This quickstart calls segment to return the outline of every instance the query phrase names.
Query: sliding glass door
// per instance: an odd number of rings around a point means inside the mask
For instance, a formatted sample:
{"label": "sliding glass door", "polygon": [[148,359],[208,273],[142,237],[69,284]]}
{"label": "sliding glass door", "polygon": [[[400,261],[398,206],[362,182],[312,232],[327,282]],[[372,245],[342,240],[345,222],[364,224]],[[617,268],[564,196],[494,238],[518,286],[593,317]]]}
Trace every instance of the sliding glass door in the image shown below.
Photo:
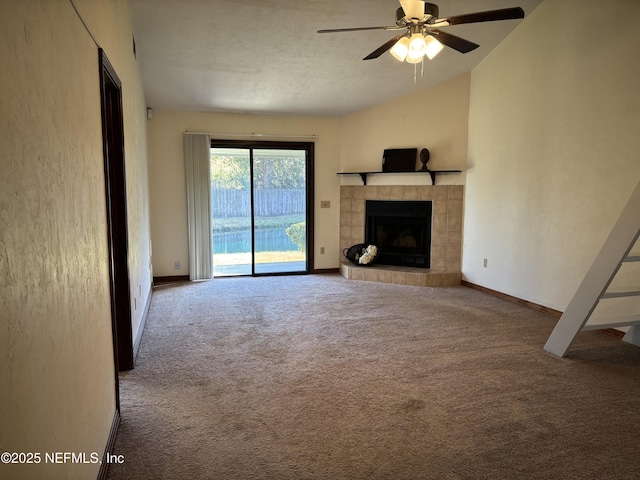
{"label": "sliding glass door", "polygon": [[211,221],[212,233],[214,276],[239,275],[252,275],[252,219],[251,196],[250,167],[250,150],[241,148],[234,149],[224,148],[211,148],[211,207],[212,217]]}
{"label": "sliding glass door", "polygon": [[312,200],[312,187],[313,144],[226,142],[212,141],[211,158],[211,184],[214,276],[306,273],[310,271]]}
{"label": "sliding glass door", "polygon": [[302,150],[280,149],[254,149],[253,154],[253,176],[255,273],[275,273],[284,271],[299,272],[306,271],[307,256],[306,213],[306,152]]}

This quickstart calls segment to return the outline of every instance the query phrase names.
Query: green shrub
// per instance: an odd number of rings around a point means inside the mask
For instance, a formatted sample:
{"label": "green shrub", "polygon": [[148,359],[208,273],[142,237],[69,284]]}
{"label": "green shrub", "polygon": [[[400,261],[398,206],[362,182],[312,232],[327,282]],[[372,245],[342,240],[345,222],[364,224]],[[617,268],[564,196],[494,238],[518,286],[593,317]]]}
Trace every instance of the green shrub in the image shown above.
{"label": "green shrub", "polygon": [[286,229],[286,233],[294,244],[297,245],[299,251],[304,252],[306,249],[306,226],[305,222],[302,222],[293,224]]}

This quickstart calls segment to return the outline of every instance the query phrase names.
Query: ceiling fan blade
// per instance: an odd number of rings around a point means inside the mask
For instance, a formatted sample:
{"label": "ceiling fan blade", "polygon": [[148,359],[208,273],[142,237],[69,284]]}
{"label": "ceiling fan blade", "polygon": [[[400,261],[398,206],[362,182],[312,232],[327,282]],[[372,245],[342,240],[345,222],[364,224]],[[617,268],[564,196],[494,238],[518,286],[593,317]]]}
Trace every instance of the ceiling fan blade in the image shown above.
{"label": "ceiling fan blade", "polygon": [[425,7],[425,2],[421,0],[400,0],[400,3],[405,15],[408,19],[414,18],[420,20],[424,17]]}
{"label": "ceiling fan blade", "polygon": [[317,33],[336,33],[356,31],[375,30],[395,30],[404,29],[407,27],[400,27],[395,25],[393,26],[386,26],[364,27],[349,28],[335,29],[328,29],[318,30]]}
{"label": "ceiling fan blade", "polygon": [[398,40],[406,35],[406,33],[402,33],[397,35],[384,44],[364,58],[363,60],[367,60],[374,59],[380,57],[384,53],[393,47]]}
{"label": "ceiling fan blade", "polygon": [[508,8],[460,15],[448,17],[440,18],[434,21],[433,26],[438,27],[443,26],[495,21],[524,18],[524,12],[522,8],[518,7],[511,8]]}
{"label": "ceiling fan blade", "polygon": [[431,32],[438,41],[447,46],[461,53],[467,53],[479,47],[479,45],[477,44],[457,36],[436,29],[432,29]]}

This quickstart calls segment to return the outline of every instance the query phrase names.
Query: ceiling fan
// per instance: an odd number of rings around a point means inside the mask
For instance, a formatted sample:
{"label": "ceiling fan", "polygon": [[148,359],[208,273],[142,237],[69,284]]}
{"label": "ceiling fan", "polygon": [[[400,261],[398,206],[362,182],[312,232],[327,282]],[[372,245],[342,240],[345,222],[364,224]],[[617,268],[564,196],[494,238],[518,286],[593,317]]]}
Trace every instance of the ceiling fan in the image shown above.
{"label": "ceiling fan", "polygon": [[467,53],[479,47],[478,44],[440,30],[440,28],[455,25],[524,18],[523,8],[517,7],[486,11],[440,18],[438,5],[418,0],[400,0],[401,7],[396,10],[396,25],[390,26],[365,27],[319,30],[318,33],[333,33],[368,30],[404,30],[362,59],[367,60],[378,58],[387,51],[400,61],[416,64],[422,61],[426,55],[431,60],[445,45],[461,53]]}

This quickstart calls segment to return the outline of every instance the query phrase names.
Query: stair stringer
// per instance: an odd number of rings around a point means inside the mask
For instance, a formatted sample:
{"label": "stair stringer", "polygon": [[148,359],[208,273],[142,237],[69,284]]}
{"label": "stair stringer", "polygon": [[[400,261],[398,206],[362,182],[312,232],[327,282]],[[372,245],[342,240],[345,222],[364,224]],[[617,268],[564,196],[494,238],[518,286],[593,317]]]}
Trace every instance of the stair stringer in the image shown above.
{"label": "stair stringer", "polygon": [[[596,307],[600,298],[606,291],[618,270],[623,260],[629,253],[640,235],[640,182],[635,189],[617,221],[566,309],[553,330],[544,347],[545,350],[557,356],[564,357],[577,335],[586,323]],[[639,339],[640,333],[634,325],[625,336],[625,340],[635,344]]]}

